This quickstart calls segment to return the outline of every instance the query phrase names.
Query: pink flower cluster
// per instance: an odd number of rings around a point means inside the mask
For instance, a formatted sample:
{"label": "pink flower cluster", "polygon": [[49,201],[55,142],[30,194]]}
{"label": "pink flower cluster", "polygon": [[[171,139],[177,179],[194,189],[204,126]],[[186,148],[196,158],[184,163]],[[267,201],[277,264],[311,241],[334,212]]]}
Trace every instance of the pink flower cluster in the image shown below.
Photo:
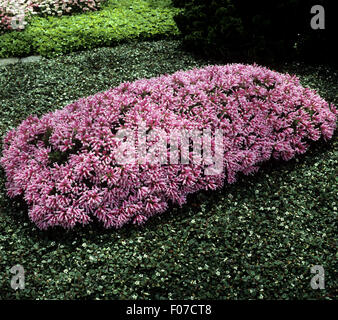
{"label": "pink flower cluster", "polygon": [[95,11],[100,8],[102,4],[105,0],[31,0],[37,4],[35,11],[40,15],[45,15],[43,16],[49,15],[60,16],[66,14],[70,14],[76,12]]}
{"label": "pink flower cluster", "polygon": [[34,9],[37,4],[32,0],[0,0],[0,34],[4,33],[10,30],[23,30],[27,24],[30,18],[34,13]]}
{"label": "pink flower cluster", "polygon": [[[321,137],[331,139],[336,126],[336,108],[325,101],[313,90],[302,87],[295,76],[279,73],[254,65],[230,64],[223,66],[213,66],[147,79],[123,83],[118,87],[75,102],[62,109],[45,115],[41,118],[30,116],[19,127],[8,132],[3,141],[3,156],[0,161],[5,170],[7,178],[6,188],[10,197],[22,195],[29,206],[29,217],[41,230],[55,225],[70,229],[77,224],[87,224],[94,219],[101,221],[106,228],[113,227],[118,228],[129,222],[141,224],[153,215],[164,212],[170,203],[182,205],[186,200],[187,195],[196,191],[220,188],[225,182],[234,183],[237,173],[249,174],[257,171],[261,163],[273,157],[288,160],[306,151],[310,140],[316,141]],[[144,122],[147,128],[159,128],[168,132],[175,129],[222,130],[224,152],[223,157],[224,171],[211,176],[204,173],[204,164],[154,164],[147,161],[122,165],[117,162],[114,152],[122,141],[115,138],[120,129],[132,131]],[[148,147],[153,144],[149,140]]]}
{"label": "pink flower cluster", "polygon": [[47,16],[51,15],[54,16],[61,16],[67,14],[71,14],[75,12],[79,12],[94,11],[100,8],[102,4],[106,0],[0,0],[0,34],[13,30],[23,30],[28,23],[32,15]]}

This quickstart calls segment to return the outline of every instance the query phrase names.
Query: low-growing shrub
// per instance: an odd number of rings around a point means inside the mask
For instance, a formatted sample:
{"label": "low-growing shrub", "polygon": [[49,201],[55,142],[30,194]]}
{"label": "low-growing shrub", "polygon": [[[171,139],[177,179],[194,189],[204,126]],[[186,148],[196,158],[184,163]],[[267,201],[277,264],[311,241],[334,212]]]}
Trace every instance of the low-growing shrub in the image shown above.
{"label": "low-growing shrub", "polygon": [[14,56],[25,56],[31,54],[36,54],[48,57],[71,52],[99,47],[115,45],[123,41],[128,41],[136,39],[154,39],[174,37],[179,33],[173,18],[178,9],[167,8],[163,7],[155,8],[150,7],[145,1],[136,1],[131,8],[126,8],[122,6],[117,6],[112,2],[109,6],[105,7],[101,10],[84,14],[71,15],[59,17],[51,16],[45,18],[36,16],[32,18],[27,28],[22,31],[13,31],[0,36],[0,58],[5,58]]}
{"label": "low-growing shrub", "polygon": [[[336,124],[336,108],[325,101],[314,91],[300,85],[297,77],[280,73],[254,65],[233,64],[224,66],[211,66],[154,78],[124,83],[117,87],[75,102],[62,109],[45,115],[41,118],[30,116],[19,127],[8,132],[3,141],[3,156],[0,162],[5,170],[7,178],[6,188],[10,197],[23,196],[29,207],[29,217],[41,230],[55,225],[70,228],[79,223],[86,224],[96,218],[107,227],[120,227],[129,222],[141,224],[151,216],[165,211],[170,203],[182,205],[188,194],[201,190],[220,188],[225,182],[235,183],[237,173],[249,174],[257,171],[261,163],[273,157],[288,160],[307,150],[309,141],[315,141],[322,137],[326,140],[332,137]],[[209,131],[215,133],[215,139],[193,134],[189,142],[187,152],[184,156],[182,133]],[[182,162],[173,160],[172,137],[179,140],[178,147]],[[219,159],[221,163],[222,171],[208,171]],[[198,144],[203,150],[199,159],[195,148]],[[144,141],[141,130],[148,134]]]}

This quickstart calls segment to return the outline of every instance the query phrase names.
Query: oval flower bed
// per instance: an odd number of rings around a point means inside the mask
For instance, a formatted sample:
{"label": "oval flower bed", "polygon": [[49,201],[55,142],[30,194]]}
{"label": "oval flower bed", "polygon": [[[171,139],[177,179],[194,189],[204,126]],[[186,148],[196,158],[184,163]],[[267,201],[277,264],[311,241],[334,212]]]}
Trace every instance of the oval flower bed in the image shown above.
{"label": "oval flower bed", "polygon": [[[223,66],[211,66],[154,78],[124,83],[118,87],[75,102],[60,110],[46,114],[41,118],[30,116],[19,127],[8,132],[3,141],[3,156],[0,163],[4,167],[7,178],[6,188],[10,197],[22,195],[29,207],[29,217],[41,230],[53,226],[70,228],[77,224],[88,224],[94,219],[101,221],[105,227],[120,227],[129,222],[141,224],[151,216],[165,211],[170,203],[182,205],[188,194],[204,189],[215,189],[223,186],[224,182],[234,183],[237,173],[249,174],[258,170],[260,164],[272,157],[287,160],[306,151],[309,141],[315,141],[322,137],[326,140],[332,137],[336,124],[336,108],[325,101],[313,90],[302,87],[296,77],[282,74],[254,65],[231,64]],[[200,162],[193,163],[195,142],[189,140],[188,163],[165,161],[171,158],[169,136],[171,132],[177,132],[175,138],[182,138],[180,130],[222,132],[221,139],[200,140],[203,147],[210,142],[211,158],[222,148],[222,170],[209,175],[204,170],[212,164],[204,152]],[[141,127],[147,132],[156,132],[145,140],[147,152],[128,158],[142,143],[137,138]],[[164,142],[152,155],[164,162],[154,163],[148,152],[162,137]],[[121,131],[128,132],[129,136],[121,136]],[[123,159],[137,159],[137,161],[119,161]]]}

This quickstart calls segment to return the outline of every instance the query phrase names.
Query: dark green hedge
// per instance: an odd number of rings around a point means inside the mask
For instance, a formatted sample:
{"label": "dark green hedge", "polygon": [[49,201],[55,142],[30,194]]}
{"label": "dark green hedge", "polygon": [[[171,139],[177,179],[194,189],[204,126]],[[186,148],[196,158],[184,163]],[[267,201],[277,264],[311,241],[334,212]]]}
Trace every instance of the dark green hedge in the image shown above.
{"label": "dark green hedge", "polygon": [[[302,58],[302,59],[322,62],[327,61],[331,62],[336,60],[337,52],[334,48],[336,40],[334,33],[336,21],[333,8],[333,1],[323,0],[288,0],[282,1],[260,0],[251,1],[237,0],[215,0],[211,1],[197,0],[173,0],[174,5],[185,9],[174,18],[183,36],[186,47],[208,55],[226,57],[230,59],[238,57],[258,61],[276,60]],[[313,16],[310,12],[312,5],[324,5],[325,10],[326,30],[313,30],[309,24]]]}

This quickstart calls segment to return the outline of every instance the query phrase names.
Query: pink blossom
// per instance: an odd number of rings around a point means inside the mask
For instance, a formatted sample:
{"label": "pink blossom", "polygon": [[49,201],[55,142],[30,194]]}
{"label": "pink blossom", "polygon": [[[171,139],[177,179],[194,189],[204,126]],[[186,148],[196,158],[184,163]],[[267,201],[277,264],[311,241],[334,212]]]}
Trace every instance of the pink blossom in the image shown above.
{"label": "pink blossom", "polygon": [[[104,224],[104,228],[119,228],[128,223],[142,224],[152,216],[164,212],[171,203],[181,205],[185,203],[188,195],[197,191],[220,188],[226,183],[235,183],[238,174],[254,174],[263,162],[273,158],[288,160],[307,151],[309,141],[331,138],[336,127],[336,107],[327,103],[313,90],[302,87],[296,77],[278,73],[256,65],[230,64],[223,66],[208,66],[204,68],[177,72],[172,75],[123,83],[118,87],[75,102],[60,110],[46,114],[40,118],[31,115],[15,129],[9,131],[3,139],[3,153],[0,163],[5,170],[7,179],[6,186],[9,197],[21,195],[28,205],[30,219],[41,229],[57,226],[71,228],[79,224],[85,225],[96,219]],[[219,142],[212,139],[210,146],[210,154],[197,163],[151,163],[149,155],[137,154],[139,163],[119,164],[117,150],[124,142],[115,138],[120,128],[136,134],[143,124],[147,130],[156,129],[152,137],[142,142],[149,149],[154,149],[163,134],[174,133],[174,138],[180,142],[181,130],[222,130],[223,136]],[[205,174],[205,168],[212,165],[213,155],[223,148],[221,160],[224,170],[210,175]],[[158,153],[164,153],[164,158],[171,159],[170,149],[166,143],[157,149]],[[127,139],[125,153],[133,149],[132,141]],[[188,160],[194,159],[196,154],[188,150]],[[208,144],[207,139],[202,139],[202,144]],[[164,136],[164,141],[169,142],[169,138]]]}

